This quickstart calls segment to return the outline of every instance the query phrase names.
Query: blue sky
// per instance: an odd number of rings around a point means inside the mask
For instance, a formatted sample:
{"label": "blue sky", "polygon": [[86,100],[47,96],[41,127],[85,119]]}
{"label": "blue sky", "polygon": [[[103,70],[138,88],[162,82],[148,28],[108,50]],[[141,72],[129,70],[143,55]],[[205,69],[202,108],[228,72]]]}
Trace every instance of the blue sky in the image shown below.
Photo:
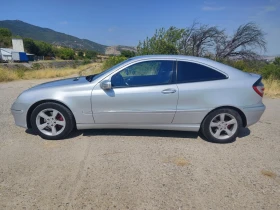
{"label": "blue sky", "polygon": [[241,24],[252,21],[258,24],[266,33],[266,37],[268,44],[268,55],[280,54],[280,0],[209,0],[205,1],[195,0],[191,1],[185,0],[143,0],[139,1],[119,0],[101,0],[97,1],[83,0],[77,1],[69,0],[27,1],[18,0],[8,1],[0,0],[1,9],[0,16],[0,20],[13,20],[17,19],[32,24],[43,27],[50,28],[57,31],[76,36],[80,38],[85,38],[106,45],[123,45],[136,46],[138,42],[148,36],[152,36],[156,28],[174,26],[181,28],[190,26],[194,20],[198,21],[205,24],[214,25],[226,30],[230,35]]}

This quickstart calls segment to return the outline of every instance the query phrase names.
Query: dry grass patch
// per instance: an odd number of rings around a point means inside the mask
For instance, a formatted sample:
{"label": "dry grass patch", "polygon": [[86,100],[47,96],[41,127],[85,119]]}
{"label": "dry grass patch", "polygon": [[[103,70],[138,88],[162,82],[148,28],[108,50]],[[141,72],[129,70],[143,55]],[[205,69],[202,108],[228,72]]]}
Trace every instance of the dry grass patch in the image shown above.
{"label": "dry grass patch", "polygon": [[274,173],[270,171],[265,170],[261,170],[261,173],[265,176],[272,178],[276,178],[277,175]]}
{"label": "dry grass patch", "polygon": [[166,163],[170,163],[174,164],[178,166],[182,166],[189,165],[189,161],[187,160],[183,157],[169,157],[162,162]]}
{"label": "dry grass patch", "polygon": [[36,70],[28,71],[24,72],[22,79],[34,79],[51,78],[62,77],[69,76],[75,74],[77,74],[79,71],[76,69],[70,69],[66,68],[64,69],[48,69]]}
{"label": "dry grass patch", "polygon": [[27,70],[21,69],[11,70],[13,69],[0,68],[0,82],[6,82],[16,80],[25,79],[23,80],[34,79],[52,78],[61,77],[66,77],[76,75],[82,75],[83,72],[89,69],[93,69],[96,64],[92,63],[87,65],[80,66],[77,68],[69,68],[71,67],[57,69],[55,68],[51,68],[36,70]]}
{"label": "dry grass patch", "polygon": [[93,63],[91,66],[79,72],[80,75],[83,76],[91,75],[101,73],[103,70],[103,64],[101,63]]}
{"label": "dry grass patch", "polygon": [[275,80],[269,79],[267,80],[263,80],[263,82],[265,86],[265,92],[264,90],[265,95],[273,98],[279,98],[280,96],[280,82],[279,80]]}
{"label": "dry grass patch", "polygon": [[15,71],[5,70],[7,69],[1,69],[0,67],[0,82],[5,82],[12,81],[18,79],[18,77]]}

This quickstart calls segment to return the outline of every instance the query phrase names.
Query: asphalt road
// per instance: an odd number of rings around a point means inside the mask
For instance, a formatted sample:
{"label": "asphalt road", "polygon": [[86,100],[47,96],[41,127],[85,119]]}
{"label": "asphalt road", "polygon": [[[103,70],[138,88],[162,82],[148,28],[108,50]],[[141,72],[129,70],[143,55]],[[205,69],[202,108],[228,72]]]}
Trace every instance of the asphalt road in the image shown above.
{"label": "asphalt road", "polygon": [[42,83],[44,80],[0,83],[0,209],[169,209],[280,209],[280,99],[264,99],[267,109],[260,122],[247,129],[244,129],[237,140],[230,144],[220,145],[207,142],[200,138],[196,133],[167,131],[129,130],[93,130],[73,133],[69,139],[57,141],[46,141],[26,130],[15,126],[10,110],[11,105],[21,91],[35,84]]}

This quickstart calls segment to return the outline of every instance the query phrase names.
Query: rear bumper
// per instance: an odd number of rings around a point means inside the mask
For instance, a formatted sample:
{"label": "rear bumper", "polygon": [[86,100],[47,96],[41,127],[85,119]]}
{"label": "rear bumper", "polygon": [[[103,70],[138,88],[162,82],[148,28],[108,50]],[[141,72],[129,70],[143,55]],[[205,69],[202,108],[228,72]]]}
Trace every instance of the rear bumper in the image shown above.
{"label": "rear bumper", "polygon": [[242,110],[244,113],[246,117],[247,121],[247,126],[245,127],[248,127],[258,122],[260,119],[266,108],[264,104],[261,104],[259,105],[247,107],[244,107]]}

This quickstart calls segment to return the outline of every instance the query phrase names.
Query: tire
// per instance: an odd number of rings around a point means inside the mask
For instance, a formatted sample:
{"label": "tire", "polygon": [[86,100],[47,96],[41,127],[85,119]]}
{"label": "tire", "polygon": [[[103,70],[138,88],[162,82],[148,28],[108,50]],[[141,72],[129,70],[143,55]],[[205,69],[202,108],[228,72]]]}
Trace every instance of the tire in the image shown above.
{"label": "tire", "polygon": [[69,109],[62,105],[57,103],[51,102],[47,102],[37,106],[33,111],[31,115],[31,124],[32,128],[36,134],[38,134],[41,138],[49,140],[56,140],[63,139],[72,131],[75,126],[75,121],[74,117],[72,113]]}
{"label": "tire", "polygon": [[216,143],[230,143],[235,141],[239,133],[242,126],[242,121],[241,117],[238,112],[232,109],[226,108],[222,109],[219,109],[212,112],[208,114],[201,125],[201,131],[202,133],[208,141]]}

